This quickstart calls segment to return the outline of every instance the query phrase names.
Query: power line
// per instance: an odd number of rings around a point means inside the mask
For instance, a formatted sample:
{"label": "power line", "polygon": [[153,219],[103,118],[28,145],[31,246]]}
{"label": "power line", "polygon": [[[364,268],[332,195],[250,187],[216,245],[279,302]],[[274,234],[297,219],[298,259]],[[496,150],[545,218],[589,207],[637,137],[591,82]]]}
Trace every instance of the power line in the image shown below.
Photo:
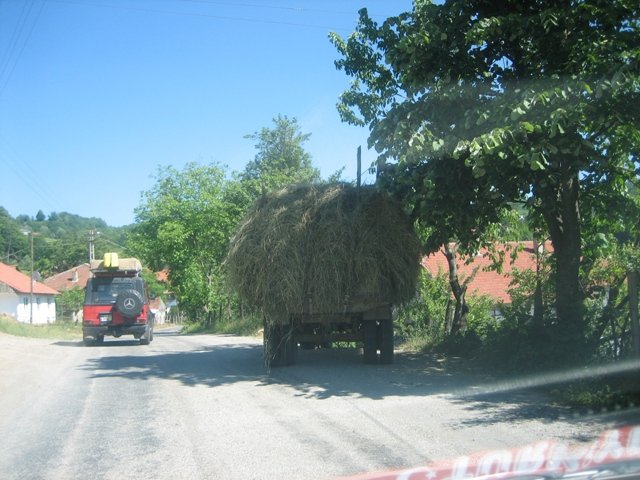
{"label": "power line", "polygon": [[129,5],[103,3],[103,2],[80,0],[49,0],[50,2],[71,4],[85,6],[92,6],[125,10],[163,14],[180,16],[208,18],[211,19],[255,23],[308,28],[321,29],[327,31],[347,31],[348,29],[316,24],[304,23],[280,20],[272,20],[261,18],[257,18],[227,15],[222,15],[199,12],[192,12],[160,9],[144,7],[137,7]]}
{"label": "power line", "polygon": [[37,12],[29,30],[11,67],[3,83],[2,78],[6,70],[6,67],[10,64],[13,53],[17,47],[20,36],[28,18],[34,3],[35,2],[29,2],[29,8],[25,16],[21,15],[26,11],[24,6],[15,29],[14,30],[6,56],[6,61],[0,69],[0,97],[2,97],[4,90],[8,84],[26,46],[27,45],[44,7],[46,0],[43,0],[38,11]]}
{"label": "power line", "polygon": [[12,170],[18,179],[24,184],[26,188],[42,200],[51,211],[60,210],[52,206],[59,206],[54,196],[48,188],[38,180],[38,175],[28,163],[20,159],[18,154],[0,133],[0,147],[5,147],[0,149],[0,160]]}
{"label": "power line", "polygon": [[339,11],[322,9],[318,9],[302,7],[296,7],[246,3],[233,2],[213,0],[182,0],[180,1],[185,2],[205,4],[238,7],[242,7],[267,9],[291,11],[299,13],[317,13],[336,14],[353,15],[357,12],[349,11]]}
{"label": "power line", "polygon": [[[232,2],[221,0],[179,0],[185,2],[205,4],[249,8],[268,9],[290,11],[300,13],[318,13],[344,15],[357,15],[361,7],[358,7],[357,11],[335,10],[291,6],[269,5],[254,3],[246,3]],[[387,17],[398,14],[396,13],[383,15],[383,14],[372,12],[368,12],[370,16],[383,16]]]}

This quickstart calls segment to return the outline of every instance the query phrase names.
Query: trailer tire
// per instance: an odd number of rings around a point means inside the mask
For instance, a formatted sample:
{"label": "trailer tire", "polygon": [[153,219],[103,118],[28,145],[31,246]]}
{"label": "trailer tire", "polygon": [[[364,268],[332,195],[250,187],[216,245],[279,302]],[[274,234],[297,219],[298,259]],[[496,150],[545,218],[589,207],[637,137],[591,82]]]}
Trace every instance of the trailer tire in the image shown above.
{"label": "trailer tire", "polygon": [[393,321],[392,319],[384,319],[386,320],[381,320],[378,326],[378,330],[380,342],[379,349],[380,347],[380,364],[389,364],[393,363],[394,351],[394,344]]}
{"label": "trailer tire", "polygon": [[294,339],[293,330],[289,327],[290,328],[285,327],[284,337],[283,340],[282,345],[284,361],[284,365],[295,365],[297,358],[297,344]]}
{"label": "trailer tire", "polygon": [[363,354],[364,364],[373,364],[377,363],[377,334],[378,330],[376,321],[363,321],[363,327],[364,339]]}
{"label": "trailer tire", "polygon": [[295,363],[297,355],[297,346],[295,342],[292,330],[290,325],[270,325],[265,328],[264,344],[265,362],[268,367],[272,367],[292,365]]}

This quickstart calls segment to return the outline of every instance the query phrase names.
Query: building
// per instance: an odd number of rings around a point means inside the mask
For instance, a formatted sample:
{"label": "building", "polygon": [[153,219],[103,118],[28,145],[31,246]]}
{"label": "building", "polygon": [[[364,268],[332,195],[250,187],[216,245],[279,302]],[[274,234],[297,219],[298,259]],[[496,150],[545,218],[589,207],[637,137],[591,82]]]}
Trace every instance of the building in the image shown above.
{"label": "building", "polygon": [[[491,297],[495,302],[494,315],[498,315],[499,303],[510,304],[511,300],[509,292],[513,278],[514,270],[522,271],[527,270],[536,271],[538,257],[545,252],[549,253],[553,251],[552,243],[548,242],[539,245],[532,241],[524,241],[520,242],[511,242],[496,247],[498,251],[502,250],[505,255],[501,273],[491,268],[492,262],[487,250],[480,251],[469,263],[459,256],[455,257],[460,283],[471,275],[475,274],[467,289],[467,295],[485,295]],[[422,265],[433,277],[441,273],[448,275],[449,271],[448,263],[443,251],[441,250],[423,258]],[[515,252],[515,257],[511,260],[511,255]]]}
{"label": "building", "polygon": [[155,298],[151,299],[150,304],[150,310],[154,313],[155,317],[155,324],[162,324],[166,323],[167,309],[166,305],[160,296]]}
{"label": "building", "polygon": [[87,282],[91,275],[90,267],[88,263],[84,263],[65,271],[51,276],[43,280],[44,284],[60,292],[76,288],[85,289]]}
{"label": "building", "polygon": [[[84,291],[88,280],[91,276],[90,265],[86,262],[75,267],[49,277],[43,280],[44,284],[60,292],[64,292],[77,288]],[[69,319],[75,323],[82,322],[83,314],[83,309],[81,305],[75,310],[69,308],[59,301],[58,317],[62,320]]]}
{"label": "building", "polygon": [[19,272],[15,266],[11,266],[0,262],[0,313],[8,315],[23,323],[46,324],[55,322],[56,318],[55,297],[59,292],[44,284],[31,279],[28,275]]}

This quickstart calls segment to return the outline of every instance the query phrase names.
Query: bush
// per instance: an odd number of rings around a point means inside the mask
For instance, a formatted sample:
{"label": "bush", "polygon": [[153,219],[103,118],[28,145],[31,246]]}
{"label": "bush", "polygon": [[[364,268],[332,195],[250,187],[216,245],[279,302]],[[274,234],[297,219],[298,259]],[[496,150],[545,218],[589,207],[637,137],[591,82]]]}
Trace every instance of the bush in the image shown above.
{"label": "bush", "polygon": [[445,323],[446,311],[450,296],[450,290],[444,273],[433,278],[424,268],[419,274],[418,283],[418,290],[416,296],[403,307],[397,310],[395,324],[397,334],[401,337],[408,347],[415,350],[426,350],[442,342],[445,337]]}
{"label": "bush", "polygon": [[415,298],[403,308],[399,309],[396,314],[396,331],[403,340],[405,347],[412,350],[425,351],[435,351],[457,355],[474,355],[481,348],[488,338],[498,327],[499,321],[492,316],[493,300],[485,296],[469,296],[466,301],[469,308],[467,316],[467,329],[458,335],[450,336],[446,335],[446,320],[447,308],[453,300],[446,273],[440,273],[434,278],[424,269],[419,275],[418,292]]}

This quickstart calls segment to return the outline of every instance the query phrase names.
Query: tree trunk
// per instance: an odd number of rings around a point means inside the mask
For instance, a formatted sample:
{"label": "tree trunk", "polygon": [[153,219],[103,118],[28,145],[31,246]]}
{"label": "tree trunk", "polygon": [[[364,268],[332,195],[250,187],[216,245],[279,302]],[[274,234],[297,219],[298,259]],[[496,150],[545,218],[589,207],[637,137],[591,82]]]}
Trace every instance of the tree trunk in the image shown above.
{"label": "tree trunk", "polygon": [[452,330],[453,326],[453,314],[452,303],[453,303],[450,297],[449,297],[447,301],[447,303],[445,315],[445,335],[447,336],[451,335]]}
{"label": "tree trunk", "polygon": [[455,335],[465,331],[467,327],[467,320],[468,308],[465,297],[468,286],[478,272],[479,267],[476,267],[474,270],[461,284],[458,278],[456,259],[457,248],[455,244],[445,244],[444,249],[444,254],[448,262],[449,274],[449,281],[455,301],[455,307],[453,317],[448,325],[448,334]]}
{"label": "tree trunk", "polygon": [[583,297],[579,278],[581,250],[581,236],[579,206],[579,183],[578,172],[565,174],[563,180],[554,189],[548,190],[554,192],[553,197],[549,198],[541,197],[542,211],[553,243],[556,265],[555,288],[555,302],[557,318],[563,334],[567,334],[567,340],[571,339],[576,340],[581,339],[584,327],[583,322]]}
{"label": "tree trunk", "polygon": [[629,270],[627,276],[629,300],[629,305],[631,328],[632,336],[633,354],[636,358],[640,358],[640,325],[638,315],[638,270]]}
{"label": "tree trunk", "polygon": [[535,274],[536,276],[533,307],[533,323],[538,334],[542,333],[544,326],[544,307],[541,276],[541,254],[540,250],[544,243],[541,245],[536,241],[534,241],[534,245],[536,261],[536,270]]}

